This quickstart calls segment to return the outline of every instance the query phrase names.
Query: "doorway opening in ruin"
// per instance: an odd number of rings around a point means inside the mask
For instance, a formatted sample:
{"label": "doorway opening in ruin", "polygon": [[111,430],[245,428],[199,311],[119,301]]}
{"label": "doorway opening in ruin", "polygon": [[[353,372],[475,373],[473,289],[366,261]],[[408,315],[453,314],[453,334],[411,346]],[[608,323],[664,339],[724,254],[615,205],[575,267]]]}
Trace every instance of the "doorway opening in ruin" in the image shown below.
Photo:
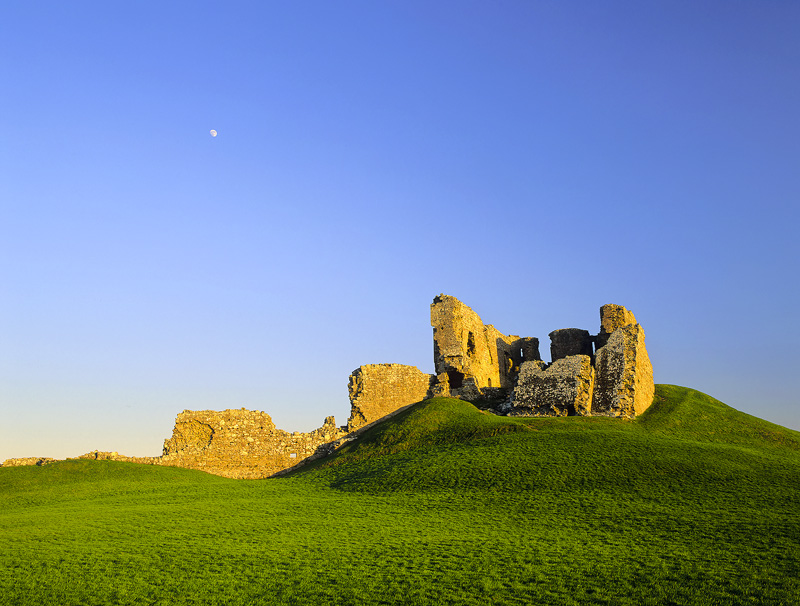
{"label": "doorway opening in ruin", "polygon": [[491,378],[487,378],[488,387],[490,388],[492,387],[492,383]]}
{"label": "doorway opening in ruin", "polygon": [[463,384],[464,374],[457,371],[451,370],[447,372],[449,385],[451,389],[455,388],[456,389],[461,388]]}

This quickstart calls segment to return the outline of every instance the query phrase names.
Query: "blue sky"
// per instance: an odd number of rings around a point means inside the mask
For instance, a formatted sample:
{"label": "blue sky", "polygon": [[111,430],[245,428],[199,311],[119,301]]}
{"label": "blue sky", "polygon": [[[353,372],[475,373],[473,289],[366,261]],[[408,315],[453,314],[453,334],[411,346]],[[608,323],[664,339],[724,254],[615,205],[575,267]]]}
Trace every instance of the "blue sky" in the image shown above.
{"label": "blue sky", "polygon": [[692,386],[750,414],[800,430],[800,409],[794,381],[800,366],[798,306],[800,162],[800,4],[793,2],[403,2],[7,2],[0,25],[0,218],[0,457],[73,456],[95,449],[156,456],[181,409],[264,409],[282,429],[310,431],[331,413],[342,425],[348,416],[347,377],[360,364],[396,361],[433,372],[429,303],[439,292],[457,296],[504,333],[540,337],[547,360],[547,333],[563,327],[599,328],[599,306],[614,302],[631,308],[644,327],[657,382]]}

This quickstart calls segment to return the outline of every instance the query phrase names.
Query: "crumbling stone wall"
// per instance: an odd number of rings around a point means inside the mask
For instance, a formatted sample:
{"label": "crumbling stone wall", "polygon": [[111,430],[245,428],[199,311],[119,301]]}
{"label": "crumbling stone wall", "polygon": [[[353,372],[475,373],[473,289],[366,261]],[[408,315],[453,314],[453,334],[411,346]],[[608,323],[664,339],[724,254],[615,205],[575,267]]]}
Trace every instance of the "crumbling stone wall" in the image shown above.
{"label": "crumbling stone wall", "polygon": [[434,351],[434,364],[439,386],[434,392],[443,395],[466,395],[473,394],[478,398],[487,389],[509,389],[513,387],[523,359],[539,359],[538,339],[505,335],[491,325],[484,325],[477,313],[456,298],[442,294],[435,298],[431,306],[431,323],[433,327]]}
{"label": "crumbling stone wall", "polygon": [[513,395],[513,406],[512,415],[549,416],[590,415],[595,378],[595,374],[589,355],[572,355],[560,359],[548,365],[541,361],[527,361],[522,364],[518,382]]}
{"label": "crumbling stone wall", "polygon": [[431,386],[436,377],[432,375],[424,373],[414,366],[395,364],[370,364],[361,366],[351,373],[348,387],[351,406],[351,413],[347,426],[347,431],[354,431],[400,408],[423,400],[430,397]]}
{"label": "crumbling stone wall", "polygon": [[[552,361],[549,366],[540,360],[537,338],[506,336],[491,325],[484,325],[477,313],[454,297],[439,294],[430,306],[434,340],[434,358],[437,380],[432,389],[433,395],[451,395],[475,402],[486,399],[497,386],[514,392],[512,398],[514,414],[594,414],[629,418],[641,413],[651,404],[654,391],[652,368],[644,343],[644,334],[633,313],[621,305],[605,304],[600,309],[601,322],[600,331],[595,337],[585,329],[567,328],[550,332]],[[521,374],[521,367],[527,367],[525,374]]]}
{"label": "crumbling stone wall", "polygon": [[[126,457],[114,452],[93,451],[78,458],[188,467],[231,478],[264,478],[296,467],[300,462],[329,453],[366,430],[369,426],[407,406],[434,395],[445,395],[492,404],[502,413],[533,416],[600,415],[630,418],[642,413],[652,402],[654,391],[652,368],[645,346],[643,330],[630,310],[618,305],[605,305],[600,308],[601,329],[595,337],[584,329],[568,328],[550,332],[552,364],[540,360],[538,338],[505,335],[490,325],[484,325],[478,314],[459,300],[442,294],[435,298],[431,306],[436,376],[424,373],[415,367],[397,364],[372,364],[359,367],[349,377],[351,412],[347,427],[337,428],[333,417],[327,417],[322,427],[307,433],[278,430],[268,413],[247,410],[183,411],[176,419],[172,437],[165,441],[162,457]],[[48,464],[52,459],[31,457],[4,461],[3,466]]]}
{"label": "crumbling stone wall", "polygon": [[643,412],[651,405],[654,394],[654,386],[652,365],[645,347],[644,332],[639,324],[634,323],[616,329],[609,336],[606,344],[597,352],[596,365],[597,380],[591,414],[631,418]]}
{"label": "crumbling stone wall", "polygon": [[322,427],[307,433],[297,432],[291,433],[277,428],[268,414],[258,411],[228,409],[223,411],[184,411],[178,415],[172,437],[165,442],[160,464],[198,469],[217,475],[234,478],[251,479],[268,477],[309,457],[321,446],[345,436],[347,432],[342,428],[336,428],[334,417],[327,417]]}
{"label": "crumbling stone wall", "polygon": [[161,457],[133,457],[122,455],[115,451],[98,451],[96,450],[76,457],[76,459],[103,460],[107,460],[138,463],[141,464],[150,464],[157,465],[161,464]]}
{"label": "crumbling stone wall", "polygon": [[597,350],[604,347],[612,333],[618,329],[631,324],[636,324],[637,321],[633,313],[621,305],[611,304],[607,304],[600,307],[601,325],[600,331],[595,338]]}
{"label": "crumbling stone wall", "polygon": [[21,457],[19,458],[14,458],[6,459],[0,466],[1,467],[31,466],[40,466],[55,462],[56,462],[56,459],[45,457]]}

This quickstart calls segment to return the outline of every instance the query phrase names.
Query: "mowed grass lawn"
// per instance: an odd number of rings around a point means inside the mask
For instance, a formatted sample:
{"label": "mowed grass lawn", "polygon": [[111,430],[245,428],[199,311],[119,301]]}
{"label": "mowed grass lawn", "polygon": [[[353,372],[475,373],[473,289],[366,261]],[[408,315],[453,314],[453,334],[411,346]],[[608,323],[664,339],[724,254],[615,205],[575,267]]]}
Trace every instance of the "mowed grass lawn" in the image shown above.
{"label": "mowed grass lawn", "polygon": [[230,480],[188,470],[99,461],[69,461],[42,467],[0,468],[0,604],[800,604],[800,434],[741,413],[699,392],[674,386],[658,386],[654,406],[635,421],[580,417],[524,419],[496,417],[455,399],[430,399],[377,427],[333,456],[288,478],[254,481]]}

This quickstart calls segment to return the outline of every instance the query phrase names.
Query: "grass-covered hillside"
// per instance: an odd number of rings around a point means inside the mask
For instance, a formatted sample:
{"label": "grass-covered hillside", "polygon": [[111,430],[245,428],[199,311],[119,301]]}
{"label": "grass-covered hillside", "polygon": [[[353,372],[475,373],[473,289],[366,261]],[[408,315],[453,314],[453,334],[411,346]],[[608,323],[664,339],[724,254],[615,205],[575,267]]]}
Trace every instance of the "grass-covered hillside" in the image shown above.
{"label": "grass-covered hillside", "polygon": [[231,480],[187,470],[98,461],[71,461],[40,467],[0,468],[0,604],[800,604],[800,434],[740,413],[697,391],[658,385],[655,404],[636,421],[581,417],[521,419],[492,416],[456,399],[431,399],[376,427],[334,455],[287,478],[255,481]]}

